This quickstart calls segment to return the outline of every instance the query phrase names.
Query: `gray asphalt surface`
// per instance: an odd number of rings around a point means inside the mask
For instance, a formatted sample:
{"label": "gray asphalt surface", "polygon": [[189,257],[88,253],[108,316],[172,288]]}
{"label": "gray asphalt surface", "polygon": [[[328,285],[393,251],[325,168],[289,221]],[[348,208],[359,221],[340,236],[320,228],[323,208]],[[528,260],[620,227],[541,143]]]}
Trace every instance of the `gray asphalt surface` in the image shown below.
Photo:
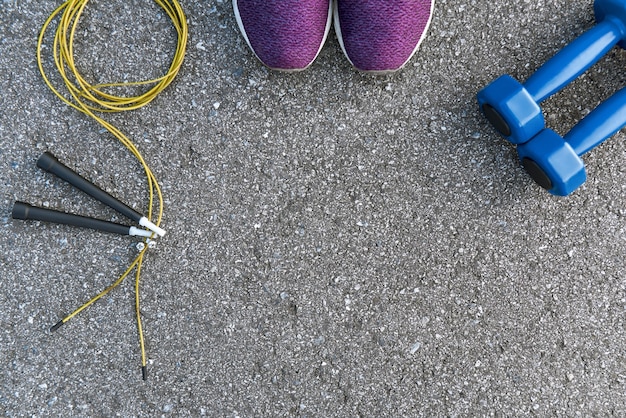
{"label": "gray asphalt surface", "polygon": [[[314,66],[304,73],[286,74],[266,70],[254,57],[239,34],[229,0],[183,1],[191,30],[186,60],[176,81],[147,108],[106,117],[136,142],[162,185],[166,201],[164,223],[168,233],[147,256],[141,290],[150,379],[142,382],[131,279],[53,334],[49,327],[117,278],[135,256],[137,240],[63,226],[12,220],[10,214],[14,200],[121,222],[126,220],[35,166],[38,155],[47,150],[102,187],[138,209],[146,206],[146,182],[134,158],[96,123],[60,102],[45,86],[35,64],[37,31],[60,1],[4,0],[0,6],[0,411],[5,416],[197,416],[234,417],[281,416],[323,417],[478,416],[626,416],[626,289],[624,255],[626,251],[626,148],[622,131],[584,157],[589,181],[569,198],[556,198],[536,186],[521,168],[514,148],[500,139],[478,111],[474,94],[494,78],[506,72],[523,81],[556,51],[594,24],[591,0],[526,1],[438,0],[429,36],[405,70],[385,77],[363,75],[351,68],[332,33]],[[149,1],[91,1],[76,37],[79,68],[95,81],[145,78],[162,74],[173,51],[173,32],[166,17]],[[625,84],[626,53],[616,47],[591,70],[544,104],[548,126],[563,134],[595,106]]]}

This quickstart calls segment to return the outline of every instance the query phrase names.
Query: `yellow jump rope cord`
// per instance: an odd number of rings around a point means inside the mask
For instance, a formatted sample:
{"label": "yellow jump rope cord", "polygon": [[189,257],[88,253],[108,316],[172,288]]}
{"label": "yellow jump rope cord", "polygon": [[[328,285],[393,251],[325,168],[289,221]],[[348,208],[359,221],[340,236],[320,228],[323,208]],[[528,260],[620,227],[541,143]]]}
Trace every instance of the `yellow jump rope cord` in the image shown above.
{"label": "yellow jump rope cord", "polygon": [[[89,0],[68,0],[61,5],[51,14],[42,27],[37,43],[37,60],[40,71],[46,84],[63,102],[97,121],[125,146],[140,162],[147,178],[148,202],[146,217],[152,221],[155,194],[158,201],[158,207],[155,224],[160,225],[163,213],[163,196],[155,176],[135,145],[118,129],[100,117],[96,113],[118,112],[137,109],[149,103],[172,82],[181,67],[185,54],[188,32],[186,17],[177,0],[154,0],[169,17],[177,33],[177,42],[175,54],[166,74],[156,79],[123,83],[109,83],[92,85],[83,78],[75,66],[73,40],[81,16]],[[135,304],[141,354],[143,378],[146,379],[146,354],[141,320],[139,290],[141,268],[148,245],[145,247],[121,276],[107,288],[63,319],[51,329],[56,329],[98,300],[120,284],[135,268]],[[63,94],[52,84],[44,69],[42,54],[45,34],[52,23],[58,16],[59,21],[54,34],[53,49],[54,62],[70,97]],[[114,95],[105,91],[120,86],[145,86],[149,87],[145,93],[130,97]]]}

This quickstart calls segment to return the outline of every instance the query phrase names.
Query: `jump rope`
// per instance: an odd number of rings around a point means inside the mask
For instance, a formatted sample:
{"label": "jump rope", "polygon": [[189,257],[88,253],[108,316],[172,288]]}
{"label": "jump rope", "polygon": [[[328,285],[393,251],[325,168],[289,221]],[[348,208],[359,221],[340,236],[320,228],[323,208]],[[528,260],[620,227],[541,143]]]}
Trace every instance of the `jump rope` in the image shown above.
{"label": "jump rope", "polygon": [[[35,207],[22,202],[16,202],[13,209],[13,217],[19,219],[35,219],[92,228],[110,232],[144,237],[144,241],[138,244],[139,253],[126,270],[108,287],[50,328],[54,331],[114,289],[134,271],[135,277],[135,311],[141,355],[142,378],[147,379],[147,361],[141,317],[139,289],[142,266],[147,250],[154,246],[156,237],[166,234],[160,226],[163,213],[163,197],[157,179],[135,144],[117,128],[102,118],[97,114],[127,111],[140,108],[148,104],[173,81],[180,69],[184,58],[188,34],[188,29],[185,15],[177,0],[153,0],[168,16],[177,34],[177,43],[173,58],[166,74],[156,79],[119,83],[90,84],[78,71],[74,58],[74,39],[81,16],[90,0],[68,0],[58,7],[46,20],[39,34],[37,46],[37,60],[39,69],[47,86],[66,104],[94,119],[126,147],[141,164],[147,181],[148,203],[143,216],[79,175],[61,163],[47,152],[38,159],[37,166],[52,173],[126,216],[148,230]],[[44,68],[42,53],[46,33],[53,25],[57,21],[52,48],[55,66],[65,85],[64,94],[53,85]],[[110,92],[117,87],[147,87],[144,93],[133,96],[121,96]]]}

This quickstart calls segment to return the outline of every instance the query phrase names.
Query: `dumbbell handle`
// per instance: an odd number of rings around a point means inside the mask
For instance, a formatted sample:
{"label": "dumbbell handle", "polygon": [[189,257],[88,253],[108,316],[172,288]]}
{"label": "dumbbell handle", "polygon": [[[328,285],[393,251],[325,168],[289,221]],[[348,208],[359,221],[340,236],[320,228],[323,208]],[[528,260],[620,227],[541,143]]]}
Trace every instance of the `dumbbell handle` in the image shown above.
{"label": "dumbbell handle", "polygon": [[87,180],[57,160],[52,154],[46,152],[37,160],[37,166],[55,175],[108,206],[141,225],[155,232],[160,236],[164,235],[165,231],[154,224],[147,218]]}
{"label": "dumbbell handle", "polygon": [[22,220],[35,220],[75,226],[97,230],[116,234],[148,237],[152,236],[152,232],[111,222],[101,220],[37,207],[19,201],[14,204],[12,212],[12,218]]}
{"label": "dumbbell handle", "polygon": [[566,46],[537,70],[523,85],[535,101],[539,103],[563,88],[572,81],[578,77],[601,58],[626,35],[626,27],[617,19],[607,16],[603,21],[597,24]]}
{"label": "dumbbell handle", "polygon": [[564,140],[571,146],[578,156],[581,156],[607,139],[626,125],[626,88],[622,88],[598,106],[590,113],[585,117],[564,136]]}

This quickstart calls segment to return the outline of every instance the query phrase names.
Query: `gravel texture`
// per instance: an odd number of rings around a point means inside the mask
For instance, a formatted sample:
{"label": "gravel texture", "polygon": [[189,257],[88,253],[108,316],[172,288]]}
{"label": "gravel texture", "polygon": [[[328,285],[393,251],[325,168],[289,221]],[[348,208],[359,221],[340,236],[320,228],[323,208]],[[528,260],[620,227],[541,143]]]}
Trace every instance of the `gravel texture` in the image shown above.
{"label": "gravel texture", "polygon": [[[15,200],[122,222],[114,212],[34,166],[38,155],[47,150],[131,206],[146,207],[146,183],[134,158],[96,123],[60,102],[44,85],[35,62],[38,30],[60,0],[3,0],[0,7],[0,411],[8,417],[33,416],[393,417],[408,416],[626,416],[626,217],[626,149],[623,131],[584,156],[589,180],[569,198],[552,197],[533,183],[519,164],[514,147],[501,140],[478,111],[476,91],[504,72],[522,81],[555,52],[595,23],[591,0],[520,1],[438,0],[429,35],[405,70],[389,76],[366,76],[351,68],[332,33],[316,62],[305,72],[290,74],[268,71],[253,56],[238,31],[229,0],[181,1],[191,29],[186,60],[175,82],[150,105],[139,110],[106,116],[136,142],[163,187],[166,203],[163,227],[169,232],[147,256],[141,289],[150,378],[142,382],[131,280],[52,334],[48,327],[117,278],[133,259],[137,240],[63,226],[11,220],[10,211]],[[169,21],[151,1],[90,1],[76,36],[77,65],[94,81],[156,77],[165,70],[175,44]],[[616,48],[584,75],[544,104],[548,126],[563,134],[606,97],[625,85],[626,53]]]}

